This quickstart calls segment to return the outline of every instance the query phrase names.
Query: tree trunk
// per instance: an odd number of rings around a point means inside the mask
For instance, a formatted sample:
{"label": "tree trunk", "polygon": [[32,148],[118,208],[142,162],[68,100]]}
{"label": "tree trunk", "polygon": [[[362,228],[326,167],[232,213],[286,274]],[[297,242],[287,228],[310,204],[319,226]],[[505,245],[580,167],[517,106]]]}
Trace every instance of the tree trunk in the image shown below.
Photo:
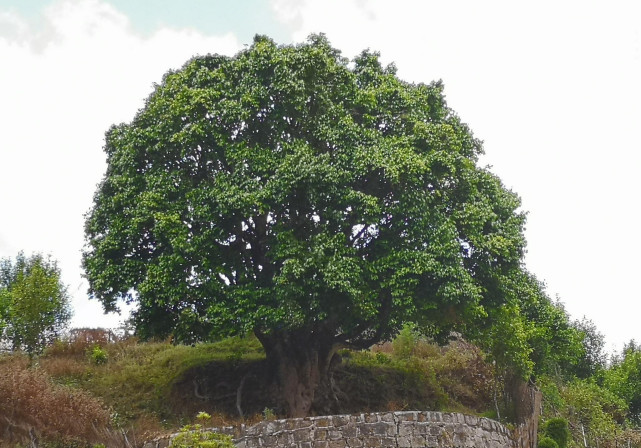
{"label": "tree trunk", "polygon": [[259,339],[264,347],[272,376],[272,380],[278,392],[278,397],[288,417],[304,417],[310,415],[313,408],[323,409],[332,407],[326,403],[328,397],[334,396],[331,392],[331,370],[335,364],[332,360],[339,346],[331,342],[331,337],[321,337],[313,332],[300,332],[280,332],[267,335],[258,335]]}

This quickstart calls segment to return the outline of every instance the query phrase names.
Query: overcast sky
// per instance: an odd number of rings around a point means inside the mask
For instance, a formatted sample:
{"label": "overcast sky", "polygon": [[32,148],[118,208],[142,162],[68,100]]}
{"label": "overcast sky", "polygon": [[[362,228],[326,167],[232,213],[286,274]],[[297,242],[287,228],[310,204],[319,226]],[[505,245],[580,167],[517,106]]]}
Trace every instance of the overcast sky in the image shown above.
{"label": "overcast sky", "polygon": [[83,215],[91,206],[93,194],[105,171],[104,134],[111,124],[130,120],[166,70],[178,68],[194,54],[219,53],[232,55],[250,43],[254,34],[267,34],[281,44],[300,42],[313,32],[322,32],[349,58],[366,48],[381,51],[383,62],[396,62],[399,77],[415,83],[443,79],[448,103],[486,144],[483,162],[523,199],[523,209],[527,211],[528,269],[547,284],[549,295],[560,298],[573,318],[589,317],[606,336],[609,349],[618,349],[632,337],[641,341],[638,240],[641,155],[641,3],[637,0],[579,1],[561,0],[532,2],[461,0],[436,1],[382,0],[0,0],[0,257],[14,257],[18,251],[48,253],[58,260],[73,297],[74,326],[116,326],[122,317],[102,314],[99,303],[88,300],[80,268],[80,252],[83,245]]}

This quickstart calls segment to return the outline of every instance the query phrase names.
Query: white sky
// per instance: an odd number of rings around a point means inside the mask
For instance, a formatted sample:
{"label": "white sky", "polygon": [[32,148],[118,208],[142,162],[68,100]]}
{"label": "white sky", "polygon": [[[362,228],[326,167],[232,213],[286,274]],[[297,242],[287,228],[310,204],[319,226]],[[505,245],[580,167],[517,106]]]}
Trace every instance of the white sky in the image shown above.
{"label": "white sky", "polygon": [[564,0],[531,2],[460,0],[437,1],[333,0],[142,1],[102,0],[0,0],[0,257],[14,256],[19,250],[49,253],[58,260],[73,296],[74,326],[116,326],[121,317],[103,315],[98,302],[88,301],[79,266],[83,237],[83,214],[89,210],[95,189],[104,172],[103,137],[110,124],[130,120],[167,69],[179,67],[194,54],[215,53],[233,54],[251,41],[253,33],[268,33],[280,43],[300,42],[311,32],[325,32],[334,46],[350,58],[365,48],[381,51],[384,62],[396,62],[400,78],[421,83],[442,78],[449,104],[485,143],[484,162],[523,198],[523,208],[529,212],[527,267],[547,284],[551,297],[559,296],[574,319],[588,316],[606,336],[610,350],[641,334],[637,322],[641,308],[637,280],[641,267],[637,251],[640,185],[636,182],[641,164],[641,3],[635,0],[582,1]]}

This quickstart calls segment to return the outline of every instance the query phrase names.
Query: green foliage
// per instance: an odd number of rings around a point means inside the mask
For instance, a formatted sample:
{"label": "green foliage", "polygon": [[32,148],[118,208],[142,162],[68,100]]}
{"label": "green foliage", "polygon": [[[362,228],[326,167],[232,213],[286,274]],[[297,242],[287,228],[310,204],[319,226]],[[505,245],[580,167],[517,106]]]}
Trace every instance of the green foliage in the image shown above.
{"label": "green foliage", "polygon": [[139,334],[145,337],[172,335],[181,341],[201,340],[223,335],[254,331],[283,340],[295,332],[333,343],[364,347],[396,333],[407,320],[447,335],[452,327],[484,314],[505,301],[501,295],[489,297],[485,292],[506,273],[519,269],[524,245],[523,231],[524,215],[517,210],[521,201],[492,174],[476,165],[482,145],[445,103],[442,83],[410,84],[396,77],[394,67],[382,67],[378,54],[365,51],[350,62],[322,36],[311,36],[306,44],[280,47],[267,38],[257,38],[252,46],[232,57],[215,55],[193,58],[180,71],[168,72],[131,123],[111,127],[106,138],[108,169],[86,221],[87,249],[82,257],[93,297],[99,299],[107,310],[116,308],[119,299],[140,302],[135,316]]}
{"label": "green foliage", "polygon": [[559,448],[559,446],[555,440],[549,437],[545,436],[539,439],[538,444],[538,448]]}
{"label": "green foliage", "polygon": [[556,418],[552,418],[546,421],[544,429],[545,435],[555,441],[559,448],[567,448],[568,443],[570,439],[570,433],[567,420],[563,418],[558,417]]}
{"label": "green foliage", "polygon": [[572,325],[582,336],[581,340],[583,348],[583,354],[578,360],[574,369],[575,375],[580,378],[588,378],[597,374],[605,368],[606,364],[606,355],[604,350],[605,344],[604,336],[598,331],[594,322],[584,317],[583,319],[574,321]]}
{"label": "green foliage", "polygon": [[506,298],[508,302],[498,307],[488,308],[488,319],[484,322],[478,323],[470,332],[470,337],[488,352],[499,368],[526,379],[552,374],[559,374],[569,379],[578,374],[579,365],[586,358],[585,343],[586,333],[582,332],[571,323],[568,315],[560,302],[553,302],[546,293],[544,285],[526,270],[513,271],[492,286],[491,294]]}
{"label": "green foliage", "polygon": [[604,387],[600,386],[592,379],[575,379],[565,383],[562,378],[541,377],[538,382],[544,396],[544,418],[553,421],[557,416],[568,422],[572,440],[582,440],[584,435],[591,446],[598,440],[614,440],[623,429],[628,408],[626,402]]}
{"label": "green foliage", "polygon": [[264,420],[270,421],[271,420],[275,420],[276,418],[275,411],[274,413],[273,409],[265,407],[263,410],[262,415]]}
{"label": "green foliage", "polygon": [[528,322],[520,313],[520,308],[515,302],[498,308],[491,313],[492,324],[483,342],[488,345],[491,356],[498,366],[504,369],[508,369],[519,377],[526,378],[531,374],[535,363],[529,358],[533,350],[528,340],[530,332],[530,326]]}
{"label": "green foliage", "polygon": [[626,403],[607,390],[588,380],[578,380],[569,384],[565,392],[565,398],[568,406],[574,414],[574,420],[578,423],[577,427],[583,426],[593,438],[606,439],[611,439],[615,437],[617,429],[617,423],[622,425],[627,409]]}
{"label": "green foliage", "polygon": [[4,330],[2,337],[10,342],[14,350],[21,349],[32,355],[40,352],[59,335],[66,325],[71,316],[68,292],[66,286],[60,281],[60,271],[55,261],[38,254],[28,257],[20,252],[14,262],[10,259],[0,259],[0,330]]}
{"label": "green foliage", "polygon": [[398,335],[392,340],[393,352],[394,356],[400,359],[408,359],[413,353],[415,348],[419,341],[420,335],[414,323],[405,323]]}
{"label": "green foliage", "polygon": [[92,346],[89,356],[92,362],[97,365],[105,364],[108,360],[108,352],[98,345]]}
{"label": "green foliage", "polygon": [[202,411],[197,414],[196,419],[197,421],[202,422],[202,424],[211,419],[211,415],[209,413]]}
{"label": "green foliage", "polygon": [[[440,346],[419,333],[412,325],[407,325],[404,330],[391,342],[376,347],[371,351],[344,353],[348,370],[358,375],[356,381],[361,383],[361,388],[353,392],[352,395],[369,395],[368,400],[379,403],[380,409],[403,409],[426,408],[441,410],[469,412],[483,412],[491,405],[491,392],[494,379],[491,365],[486,360],[478,348],[463,341],[453,341],[444,346]],[[389,390],[398,390],[398,393],[385,396]],[[351,408],[349,412],[358,412],[359,408]],[[412,349],[408,355],[408,346]]]}
{"label": "green foliage", "polygon": [[641,424],[641,352],[635,345],[634,340],[623,349],[622,358],[617,359],[608,370],[603,373],[603,386],[612,393],[627,403],[629,407],[629,411],[628,418],[637,425]]}
{"label": "green foliage", "polygon": [[231,437],[227,435],[220,434],[204,430],[200,424],[193,425],[188,425],[181,428],[180,433],[173,437],[169,446],[171,448],[234,448],[235,446]]}

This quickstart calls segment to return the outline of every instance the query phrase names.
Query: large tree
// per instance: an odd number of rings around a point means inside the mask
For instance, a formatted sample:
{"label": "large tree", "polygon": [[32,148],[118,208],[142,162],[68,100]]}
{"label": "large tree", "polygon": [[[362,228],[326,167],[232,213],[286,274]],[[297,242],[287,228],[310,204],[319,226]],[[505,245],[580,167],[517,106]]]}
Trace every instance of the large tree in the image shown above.
{"label": "large tree", "polygon": [[71,310],[67,288],[61,281],[59,269],[55,260],[37,254],[27,257],[21,252],[14,260],[8,258],[0,260],[0,334],[4,340],[10,344],[14,350],[24,350],[31,356],[39,352],[62,332],[71,317]]}
{"label": "large tree", "polygon": [[498,285],[503,277],[521,269],[524,215],[517,211],[520,201],[492,174],[476,164],[482,145],[445,103],[442,83],[412,84],[398,79],[394,66],[382,67],[377,54],[365,51],[349,62],[321,34],[298,46],[280,46],[259,36],[250,47],[233,57],[214,55],[193,58],[180,70],[166,74],[132,122],[111,127],[106,136],[107,172],[94,197],[94,205],[87,217],[84,263],[92,297],[99,299],[107,310],[117,309],[119,300],[139,302],[134,321],[142,337],[173,335],[178,340],[193,341],[252,331],[263,344],[272,372],[290,415],[304,415],[324,394],[334,355],[340,347],[366,347],[394,333],[408,319],[437,335],[478,318],[506,303]]}

